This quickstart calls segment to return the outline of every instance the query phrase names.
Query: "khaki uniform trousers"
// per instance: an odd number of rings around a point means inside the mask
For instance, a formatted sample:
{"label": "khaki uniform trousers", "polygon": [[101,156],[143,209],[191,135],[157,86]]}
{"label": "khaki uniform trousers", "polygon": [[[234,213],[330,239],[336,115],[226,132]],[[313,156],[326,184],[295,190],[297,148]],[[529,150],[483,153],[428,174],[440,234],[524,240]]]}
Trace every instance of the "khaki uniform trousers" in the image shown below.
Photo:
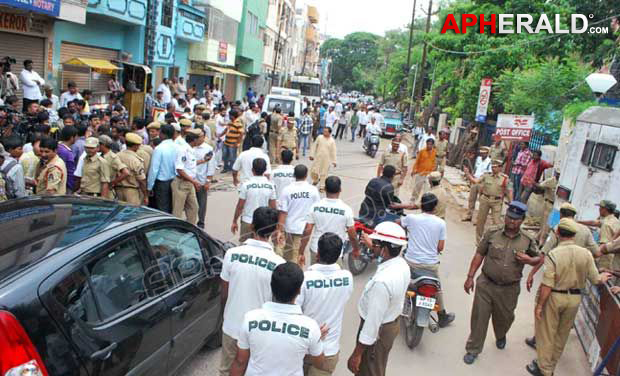
{"label": "khaki uniform trousers", "polygon": [[492,224],[495,225],[501,224],[500,223],[502,204],[502,199],[492,198],[483,194],[480,194],[479,205],[479,209],[476,222],[476,240],[478,244],[483,235],[489,212],[491,212]]}
{"label": "khaki uniform trousers", "polygon": [[270,132],[269,135],[269,149],[268,147],[270,161],[272,161],[272,163],[278,163],[280,159],[280,157],[278,154],[277,146],[278,138],[278,134],[274,132]]}
{"label": "khaki uniform trousers", "polygon": [[541,221],[541,228],[539,236],[539,239],[542,239],[542,244],[545,241],[548,235],[550,229],[548,223],[548,217],[551,212],[553,208],[553,202],[551,202],[546,199],[545,199]]}
{"label": "khaki uniform trousers", "polygon": [[501,339],[505,337],[513,322],[515,317],[514,312],[516,308],[520,291],[520,284],[516,283],[508,285],[498,285],[492,282],[482,273],[476,280],[475,294],[472,309],[470,328],[470,334],[466,344],[466,351],[476,355],[482,352],[487,332],[489,321],[491,318],[496,339]]}
{"label": "khaki uniform trousers", "polygon": [[304,362],[304,376],[331,376],[335,369],[337,365],[339,358],[339,353],[331,356],[325,356],[325,364],[327,370],[323,370],[316,368],[309,362]]}
{"label": "khaki uniform trousers", "polygon": [[401,185],[402,187],[401,181],[401,177],[402,175],[398,174],[400,175],[395,175],[393,180],[392,184],[394,188],[394,194],[397,196],[399,196]]}
{"label": "khaki uniform trousers", "polygon": [[219,372],[220,376],[229,376],[232,364],[236,356],[237,350],[237,340],[231,337],[224,333],[222,333],[222,347],[220,363]]}
{"label": "khaki uniform trousers", "polygon": [[197,223],[198,213],[198,204],[194,185],[188,181],[176,177],[171,184],[173,215],[179,218],[183,219],[183,213],[185,213],[185,217],[187,221],[195,225]]}
{"label": "khaki uniform trousers", "polygon": [[[397,319],[389,323],[386,323],[380,326],[378,336],[376,342],[363,353],[360,367],[360,371],[356,376],[385,376],[389,353],[395,340],[399,333],[400,329],[400,316]],[[363,325],[364,321],[362,319],[358,331],[358,337]]]}
{"label": "khaki uniform trousers", "polygon": [[297,234],[285,233],[285,242],[284,246],[281,250],[281,254],[278,252],[286,261],[290,261],[298,264],[299,253],[299,249],[301,242],[302,234]]}
{"label": "khaki uniform trousers", "polygon": [[428,176],[424,175],[416,174],[413,180],[413,189],[411,199],[411,203],[418,203],[419,197],[429,190]]}
{"label": "khaki uniform trousers", "polygon": [[141,194],[139,189],[131,187],[116,187],[116,191],[118,200],[126,202],[133,205],[141,205],[142,203],[141,198]]}
{"label": "khaki uniform trousers", "polygon": [[470,219],[474,216],[473,215],[475,209],[475,205],[478,198],[478,196],[481,190],[481,186],[478,184],[472,184],[470,188],[470,191],[468,199],[468,209],[466,217]]}
{"label": "khaki uniform trousers", "polygon": [[578,311],[581,300],[581,295],[572,295],[552,292],[543,309],[543,315],[542,320],[535,320],[535,326],[536,348],[538,365],[544,376],[548,376],[553,374],[554,370],[567,342],[570,331]]}
{"label": "khaki uniform trousers", "polygon": [[242,243],[249,239],[253,237],[253,232],[252,225],[241,220],[240,230],[239,235],[239,239],[240,243]]}
{"label": "khaki uniform trousers", "polygon": [[436,163],[435,170],[442,173],[443,174],[445,169],[446,163],[446,157],[444,156],[436,156]]}

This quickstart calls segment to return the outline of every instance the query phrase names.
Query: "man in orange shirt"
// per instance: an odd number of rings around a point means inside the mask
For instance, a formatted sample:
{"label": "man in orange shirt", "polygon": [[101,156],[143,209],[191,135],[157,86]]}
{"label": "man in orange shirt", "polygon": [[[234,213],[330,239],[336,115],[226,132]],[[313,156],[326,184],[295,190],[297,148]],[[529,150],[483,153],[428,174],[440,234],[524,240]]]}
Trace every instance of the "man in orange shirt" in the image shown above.
{"label": "man in orange shirt", "polygon": [[418,203],[418,196],[422,193],[427,190],[428,180],[428,175],[435,169],[436,157],[436,150],[434,146],[435,142],[432,138],[426,139],[426,148],[421,150],[418,154],[413,167],[411,175],[414,179],[414,185],[411,200],[411,202]]}

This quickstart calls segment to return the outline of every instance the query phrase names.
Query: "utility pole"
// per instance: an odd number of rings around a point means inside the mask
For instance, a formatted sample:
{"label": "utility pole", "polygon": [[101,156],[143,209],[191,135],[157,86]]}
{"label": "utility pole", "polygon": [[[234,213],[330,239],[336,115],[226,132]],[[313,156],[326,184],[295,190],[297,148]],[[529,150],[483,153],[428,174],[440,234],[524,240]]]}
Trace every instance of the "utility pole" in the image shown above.
{"label": "utility pole", "polygon": [[276,67],[278,59],[278,55],[280,47],[282,27],[282,25],[285,21],[285,13],[286,5],[283,1],[281,10],[281,14],[279,17],[280,24],[278,26],[278,32],[276,41],[275,45],[275,49],[273,65],[272,76],[272,88],[275,84],[276,74]]}
{"label": "utility pole", "polygon": [[[425,71],[425,67],[427,56],[427,50],[428,44],[425,39],[422,58],[420,69],[421,69],[421,74],[420,76],[422,80],[422,84],[418,90],[417,99],[415,107],[415,111],[417,112],[418,104],[422,99],[423,90],[424,84]],[[426,37],[430,30],[432,11],[433,0],[430,0],[427,15],[427,19],[425,31]]]}
{"label": "utility pole", "polygon": [[411,61],[410,63],[413,38],[413,33],[414,25],[417,0],[414,0],[413,7],[412,16],[410,26],[410,30],[408,46],[407,61],[405,69],[409,74],[411,71]]}

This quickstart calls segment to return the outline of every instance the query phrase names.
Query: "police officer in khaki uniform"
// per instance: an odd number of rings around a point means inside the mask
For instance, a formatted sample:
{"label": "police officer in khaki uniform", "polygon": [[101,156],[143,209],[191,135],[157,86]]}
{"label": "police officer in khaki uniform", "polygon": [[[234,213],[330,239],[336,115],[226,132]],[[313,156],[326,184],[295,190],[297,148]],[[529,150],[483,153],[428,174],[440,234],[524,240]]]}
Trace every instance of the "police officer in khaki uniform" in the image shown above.
{"label": "police officer in khaki uniform", "polygon": [[541,228],[538,239],[539,240],[539,244],[543,244],[549,232],[548,217],[551,212],[552,211],[555,199],[555,193],[557,186],[560,174],[559,169],[556,168],[553,176],[545,180],[541,183],[535,185],[537,190],[542,191],[544,202],[543,211],[541,221]]}
{"label": "police officer in khaki uniform", "polygon": [[[441,185],[442,174],[438,171],[434,171],[429,174],[429,182],[431,189],[426,193],[432,193],[436,196],[438,201],[436,206],[432,213],[433,214],[445,220],[447,202],[449,198],[449,195]],[[397,204],[392,206],[393,209],[399,209],[416,210],[421,208],[421,197],[418,202],[414,204]]]}
{"label": "police officer in khaki uniform", "polygon": [[[599,211],[600,217],[598,220],[588,221],[578,221],[578,223],[588,226],[600,227],[600,233],[599,244],[604,244],[614,240],[614,236],[620,229],[620,221],[615,217],[614,213],[616,209],[616,205],[609,200],[603,200],[596,206],[599,206]],[[600,268],[611,269],[614,261],[614,254],[606,254],[599,259],[597,264]],[[617,262],[620,261],[620,256]]]}
{"label": "police officer in khaki uniform", "polygon": [[479,242],[483,234],[485,225],[490,210],[494,226],[500,223],[502,204],[504,197],[509,196],[508,185],[508,177],[501,172],[502,162],[495,159],[492,163],[492,172],[483,174],[481,178],[476,179],[467,171],[466,176],[472,184],[480,187],[479,209],[476,224],[476,241]]}
{"label": "police officer in khaki uniform", "polygon": [[99,143],[98,138],[90,137],[85,140],[85,150],[86,156],[84,159],[82,170],[82,177],[80,181],[79,194],[96,197],[107,197],[109,193],[109,185],[110,181],[108,165],[104,158],[97,154]]}
{"label": "police officer in khaki uniform", "polygon": [[271,118],[269,130],[269,155],[270,161],[273,161],[275,163],[279,163],[278,140],[280,131],[283,124],[283,118],[281,114],[281,107],[276,107],[272,113]]}
{"label": "police officer in khaki uniform", "polygon": [[153,148],[149,145],[141,144],[136,153],[143,161],[144,168],[145,172],[149,170],[150,165],[150,161],[153,153]]}
{"label": "police officer in khaki uniform", "polygon": [[435,144],[436,150],[436,170],[440,172],[443,175],[446,163],[448,156],[448,150],[449,144],[448,137],[449,133],[447,129],[443,129],[439,131],[439,140],[437,140]]}
{"label": "police officer in khaki uniform", "polygon": [[62,195],[66,194],[67,170],[64,162],[57,154],[57,149],[58,145],[57,141],[50,138],[45,138],[40,141],[39,148],[41,153],[40,157],[44,165],[40,172],[36,181],[36,195]]}
{"label": "police officer in khaki uniform", "polygon": [[397,196],[406,176],[407,170],[407,154],[403,151],[399,150],[401,138],[400,135],[396,135],[392,140],[390,150],[383,153],[380,160],[377,170],[377,177],[382,177],[384,166],[390,165],[394,167],[396,171],[392,184],[394,188],[394,194]]}
{"label": "police officer in khaki uniform", "polygon": [[147,125],[147,129],[149,136],[149,145],[152,148],[156,147],[155,146],[155,141],[159,139],[159,133],[161,126],[160,122],[155,121],[153,122],[152,122]]}
{"label": "police officer in khaki uniform", "polygon": [[475,255],[472,260],[464,286],[465,291],[468,295],[474,288],[474,276],[482,264],[482,272],[477,279],[471,317],[471,330],[466,346],[466,354],[463,361],[467,364],[472,364],[482,351],[490,319],[492,319],[496,340],[496,347],[504,350],[506,343],[506,335],[515,318],[514,311],[516,307],[520,290],[520,284],[524,264],[537,265],[541,257],[538,251],[535,240],[528,234],[520,229],[528,207],[519,201],[512,201],[507,210],[503,226],[489,229],[484,235],[477,248]]}
{"label": "police officer in khaki uniform", "polygon": [[146,177],[143,159],[138,154],[139,149],[142,144],[142,139],[139,135],[129,132],[125,137],[127,149],[120,152],[118,156],[121,162],[127,167],[129,174],[126,178],[119,182],[116,188],[117,195],[119,200],[135,205],[148,204],[148,197],[146,187]]}
{"label": "police officer in khaki uniform", "polygon": [[551,376],[566,344],[570,331],[575,319],[581,300],[582,291],[586,285],[586,280],[593,284],[605,283],[610,277],[610,273],[603,273],[599,274],[591,254],[588,250],[575,244],[574,238],[577,232],[577,225],[572,219],[562,218],[556,232],[559,239],[559,245],[547,254],[544,261],[545,269],[544,275],[539,289],[537,303],[535,310],[535,322],[537,345],[537,359],[525,367],[529,373],[536,376]]}
{"label": "police officer in khaki uniform", "polygon": [[295,119],[293,117],[289,117],[286,128],[280,129],[278,140],[278,154],[281,154],[281,151],[286,150],[291,150],[296,158],[298,160],[297,146],[297,142],[298,138]]}
{"label": "police officer in khaki uniform", "polygon": [[103,197],[110,199],[115,199],[116,195],[115,188],[118,183],[126,178],[129,174],[127,167],[123,164],[116,153],[112,152],[111,148],[113,141],[108,135],[99,136],[99,142],[101,154],[108,164],[110,181],[110,187],[108,195]]}

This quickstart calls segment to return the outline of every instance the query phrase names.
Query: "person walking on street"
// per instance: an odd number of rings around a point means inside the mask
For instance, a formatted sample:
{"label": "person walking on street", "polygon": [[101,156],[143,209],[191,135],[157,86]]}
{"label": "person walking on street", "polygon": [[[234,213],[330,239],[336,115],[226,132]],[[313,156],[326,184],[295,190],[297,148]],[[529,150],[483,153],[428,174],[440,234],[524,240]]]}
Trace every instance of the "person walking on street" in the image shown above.
{"label": "person walking on street", "polygon": [[225,136],[223,150],[223,155],[224,167],[221,173],[226,173],[231,171],[236,160],[238,150],[241,145],[244,132],[244,125],[242,120],[238,111],[233,109],[229,112],[230,119]]}
{"label": "person walking on street", "polygon": [[345,133],[347,125],[347,121],[346,114],[343,109],[343,111],[337,113],[338,118],[337,123],[337,130],[335,135],[334,138],[342,140],[343,137]]}
{"label": "person walking on street", "polygon": [[278,155],[279,151],[278,146],[278,142],[279,134],[283,127],[283,118],[281,114],[282,110],[278,105],[274,110],[270,116],[269,135],[268,142],[269,140],[269,158],[274,164],[278,163]]}
{"label": "person walking on street", "polygon": [[84,159],[81,174],[81,178],[77,187],[77,194],[95,197],[107,197],[108,193],[110,180],[109,173],[109,168],[104,158],[97,154],[99,143],[98,139],[93,137],[86,138],[85,147],[85,151],[86,155]]}
{"label": "person walking on street", "polygon": [[298,137],[297,133],[296,124],[294,117],[289,117],[287,121],[287,126],[280,130],[278,141],[278,153],[281,153],[282,150],[291,150],[296,158],[294,159],[299,159],[297,147],[297,141]]}
{"label": "person walking on street", "polygon": [[381,177],[384,167],[390,165],[395,168],[395,178],[392,183],[394,187],[394,194],[398,197],[400,188],[403,184],[408,170],[407,161],[407,154],[400,150],[400,136],[396,135],[392,140],[390,150],[383,152],[377,170],[377,177]]}
{"label": "person walking on street", "polygon": [[439,171],[443,176],[446,163],[446,161],[449,157],[448,152],[449,144],[448,137],[449,133],[447,129],[443,129],[439,131],[439,140],[436,141],[435,147],[437,151],[436,156],[436,165],[435,170]]}
{"label": "person walking on street", "polygon": [[476,241],[479,242],[483,235],[489,212],[491,212],[492,221],[494,226],[499,225],[504,198],[507,197],[509,202],[511,201],[508,186],[508,177],[501,172],[501,161],[497,160],[492,161],[492,171],[484,173],[479,179],[474,178],[469,171],[467,167],[465,167],[466,178],[475,186],[479,187],[480,202],[478,214],[476,222]]}
{"label": "person walking on street", "polygon": [[[240,153],[232,167],[233,175],[233,185],[238,186],[240,181],[242,183],[253,177],[252,168],[253,161],[257,158],[260,158],[266,161],[267,168],[265,174],[268,178],[272,172],[270,159],[264,152],[262,147],[265,139],[259,135],[253,136],[251,141],[252,147],[247,150]],[[239,174],[241,175],[240,180],[239,179]]]}
{"label": "person walking on street", "polygon": [[535,189],[542,192],[544,203],[541,220],[541,228],[538,235],[538,240],[539,244],[544,244],[549,232],[548,218],[553,208],[556,190],[559,180],[560,170],[556,168],[552,176],[539,184],[535,184]]}
{"label": "person walking on street", "polygon": [[155,148],[147,177],[147,187],[149,195],[153,194],[155,198],[156,208],[167,213],[172,213],[172,195],[171,184],[176,176],[176,170],[175,166],[177,158],[177,147],[173,140],[174,132],[173,126],[166,124],[161,126],[159,139],[163,141]]}
{"label": "person walking on street", "polygon": [[299,128],[299,147],[304,157],[306,156],[306,151],[309,147],[310,143],[309,138],[311,137],[313,126],[313,120],[309,113],[309,108],[304,109],[300,127]]}
{"label": "person walking on street", "polygon": [[143,140],[140,136],[132,132],[128,132],[125,136],[126,146],[127,148],[117,154],[120,160],[127,168],[129,173],[127,177],[120,181],[116,187],[116,191],[118,199],[133,205],[148,205],[148,196],[146,186],[146,175],[145,171],[144,160],[138,155],[138,151],[142,145]]}
{"label": "person walking on street", "polygon": [[301,290],[296,302],[305,314],[314,319],[320,325],[325,325],[328,329],[328,333],[323,340],[326,370],[324,371],[316,368],[308,361],[304,361],[304,374],[308,376],[332,376],[339,359],[340,346],[339,342],[341,336],[344,310],[353,292],[353,277],[350,271],[341,268],[337,263],[342,252],[343,241],[336,233],[328,232],[320,237],[318,243],[317,262],[309,267],[305,274]]}
{"label": "person walking on street", "polygon": [[[470,179],[470,191],[468,199],[468,210],[466,216],[462,221],[471,221],[475,210],[476,202],[480,193],[481,187],[479,180],[485,173],[492,172],[492,160],[488,157],[489,149],[488,147],[483,147],[479,149],[479,155],[475,161],[473,173],[473,180]],[[468,166],[463,167],[466,176],[471,173]]]}
{"label": "person walking on street", "polygon": [[197,226],[203,230],[205,226],[205,222],[207,206],[207,198],[210,185],[210,180],[216,171],[211,161],[214,155],[214,149],[206,140],[206,136],[204,130],[196,127],[199,137],[197,144],[193,149],[197,165],[197,170],[196,179],[201,185],[200,189],[196,191],[196,196],[198,204],[198,213]]}
{"label": "person walking on street", "polygon": [[351,135],[351,142],[355,142],[355,137],[359,123],[359,113],[358,108],[354,107],[351,111],[350,127]]}
{"label": "person walking on street", "polygon": [[411,175],[413,179],[413,185],[414,185],[411,198],[411,202],[416,203],[420,194],[425,192],[429,175],[435,168],[436,162],[436,150],[434,147],[434,139],[427,139],[425,143],[425,148],[419,151],[412,169]]}
{"label": "person walking on street", "polygon": [[553,164],[545,161],[541,159],[542,153],[540,150],[534,150],[531,154],[532,156],[522,176],[520,184],[520,189],[521,191],[520,196],[515,198],[526,204],[531,194],[535,188],[544,170],[553,167]]}
{"label": "person walking on street", "polygon": [[324,191],[324,181],[329,172],[330,166],[336,167],[337,163],[337,151],[336,144],[332,135],[332,129],[328,127],[324,127],[322,136],[321,134],[314,143],[312,147],[309,159],[313,162],[311,169],[311,178],[314,185],[319,185],[319,190]]}
{"label": "person walking on street", "polygon": [[64,127],[60,132],[60,141],[58,144],[57,154],[63,161],[67,170],[66,180],[67,186],[67,192],[72,193],[75,191],[76,179],[74,173],[76,168],[76,164],[75,162],[76,158],[71,149],[77,138],[78,132],[76,127]]}
{"label": "person walking on street", "polygon": [[328,111],[325,115],[325,127],[333,130],[336,126],[338,122],[338,115],[334,110],[334,106],[329,106]]}
{"label": "person walking on street", "polygon": [[[599,244],[601,245],[613,241],[620,228],[620,221],[615,217],[616,205],[609,200],[603,200],[596,206],[599,206],[599,214],[600,216],[598,220],[594,220],[578,221],[579,224],[596,227],[600,227],[600,231]],[[620,256],[616,260],[614,254],[604,254],[598,261],[598,268],[614,269],[614,265],[619,266],[615,268],[620,270]]]}
{"label": "person walking on street", "polygon": [[[252,215],[257,208],[264,206],[268,206],[275,209],[276,207],[276,193],[274,185],[264,175],[266,168],[266,161],[261,158],[256,158],[252,163],[253,177],[241,185],[239,189],[239,198],[235,209],[233,221],[231,227],[231,231],[234,235],[239,229],[239,234],[240,242],[243,242],[252,236]],[[241,223],[240,230],[238,223],[241,217]]]}
{"label": "person walking on street", "polygon": [[283,150],[281,153],[281,157],[282,163],[278,167],[273,170],[272,177],[272,181],[275,185],[276,192],[276,196],[278,199],[285,188],[296,180],[294,174],[294,167],[296,166],[291,165],[293,159],[293,155],[292,151],[288,150]]}
{"label": "person walking on street", "polygon": [[528,165],[532,157],[527,142],[521,142],[519,145],[519,151],[513,165],[511,172],[514,186],[513,191],[513,197],[518,200],[521,196],[521,180],[526,168]]}
{"label": "person walking on street", "polygon": [[366,128],[369,122],[369,117],[368,110],[366,106],[363,106],[361,110],[360,110],[358,114],[359,120],[359,130],[358,137],[362,138],[363,136],[365,139],[366,133]]}
{"label": "person walking on street", "polygon": [[574,238],[577,232],[577,224],[571,219],[563,217],[558,225],[557,234],[560,244],[546,255],[544,263],[545,272],[539,289],[537,302],[535,310],[535,322],[537,345],[537,360],[526,366],[527,371],[534,376],[552,376],[565,347],[582,299],[582,293],[586,285],[586,280],[595,285],[607,282],[612,274],[598,272],[591,253],[586,249],[575,244]]}
{"label": "person walking on street", "polygon": [[[294,167],[294,174],[296,181],[288,185],[282,192],[278,198],[279,222],[277,238],[278,244],[276,248],[280,248],[282,252],[279,252],[287,261],[298,262],[298,253],[304,229],[305,229],[307,217],[313,205],[321,199],[320,195],[316,187],[307,182],[308,169],[305,165],[301,164]],[[283,250],[280,246],[284,244]]]}
{"label": "person walking on street", "polygon": [[[272,292],[270,286],[272,273],[278,265],[285,263],[284,259],[276,254],[269,240],[276,229],[279,215],[275,209],[266,207],[257,207],[250,216],[250,233],[254,235],[238,247],[229,249],[225,254],[221,273],[221,299],[224,309],[222,331],[222,347],[219,371],[220,376],[229,376],[237,351],[237,344],[240,334],[247,326],[243,327],[243,319],[246,313],[259,308],[265,303],[272,300]],[[257,260],[261,262],[249,262],[249,260]]]}
{"label": "person walking on street", "polygon": [[490,147],[489,155],[492,160],[500,160],[505,163],[506,155],[506,148],[503,141],[501,139],[496,133],[493,137],[494,138],[494,142]]}
{"label": "person walking on street", "polygon": [[67,191],[67,172],[64,161],[57,155],[57,151],[58,145],[57,141],[50,138],[44,138],[40,141],[39,148],[41,154],[40,158],[44,165],[36,180],[36,195],[65,195]]}
{"label": "person walking on street", "polygon": [[410,280],[410,270],[405,260],[400,256],[402,247],[407,245],[407,236],[404,229],[394,222],[383,222],[376,227],[374,232],[369,237],[372,242],[371,246],[376,256],[380,257],[384,260],[377,268],[375,275],[367,283],[360,298],[358,306],[358,312],[361,318],[355,349],[348,360],[348,369],[357,376],[385,376],[389,354],[400,329],[399,319],[403,309],[405,296]]}
{"label": "person walking on street", "polygon": [[192,130],[185,135],[186,145],[179,147],[175,164],[176,173],[177,175],[171,184],[173,203],[173,215],[182,219],[184,214],[187,221],[195,225],[198,218],[198,205],[196,193],[202,186],[196,178],[197,170],[197,160],[193,148],[198,146],[199,135]]}
{"label": "person walking on street", "polygon": [[496,341],[496,347],[501,350],[506,346],[506,336],[514,320],[524,265],[537,265],[541,258],[538,251],[534,238],[520,228],[528,207],[519,201],[512,201],[507,210],[504,221],[504,226],[487,230],[478,245],[476,252],[471,262],[463,290],[468,294],[474,289],[474,276],[482,264],[482,272],[476,281],[474,300],[472,306],[470,334],[465,348],[466,353],[463,359],[466,364],[472,364],[482,351],[486,336],[489,322],[492,318]]}

